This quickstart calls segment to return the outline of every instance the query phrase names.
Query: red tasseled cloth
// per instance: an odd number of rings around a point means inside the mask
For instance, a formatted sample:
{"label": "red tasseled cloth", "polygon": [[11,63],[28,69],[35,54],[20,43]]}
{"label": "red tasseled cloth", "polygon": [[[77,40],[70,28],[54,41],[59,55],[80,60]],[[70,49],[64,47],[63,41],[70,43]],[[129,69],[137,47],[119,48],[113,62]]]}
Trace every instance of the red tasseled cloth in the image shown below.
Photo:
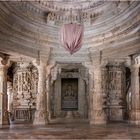
{"label": "red tasseled cloth", "polygon": [[76,52],[81,48],[82,44],[83,31],[83,27],[82,25],[74,24],[64,24],[61,28],[61,34],[60,32],[61,38],[61,43],[64,48],[70,52],[70,54],[72,54]]}

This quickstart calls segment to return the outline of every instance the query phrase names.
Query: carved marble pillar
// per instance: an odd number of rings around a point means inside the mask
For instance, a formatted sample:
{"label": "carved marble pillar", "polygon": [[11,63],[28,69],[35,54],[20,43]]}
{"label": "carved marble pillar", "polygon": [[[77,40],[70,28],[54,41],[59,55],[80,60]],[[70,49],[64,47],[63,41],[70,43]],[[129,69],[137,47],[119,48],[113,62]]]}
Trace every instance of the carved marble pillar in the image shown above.
{"label": "carved marble pillar", "polygon": [[11,82],[7,82],[7,88],[8,102],[8,111],[11,112],[13,108],[13,97],[12,84]]}
{"label": "carved marble pillar", "polygon": [[36,106],[35,118],[33,124],[36,125],[44,125],[48,123],[47,110],[47,105],[46,90],[46,64],[45,64],[42,62],[41,61],[39,65],[36,65],[38,69],[38,75],[39,75],[38,79],[39,77],[38,82],[38,93],[37,97]]}
{"label": "carved marble pillar", "polygon": [[105,113],[103,109],[103,99],[102,88],[101,81],[102,83],[101,74],[101,67],[96,65],[94,68],[94,73],[93,71],[94,75],[93,79],[94,81],[94,86],[93,101],[93,109],[91,118],[91,122],[89,123],[94,124],[105,124],[106,122],[106,117]]}
{"label": "carved marble pillar", "polygon": [[47,113],[48,119],[47,117],[48,121],[51,119],[51,105],[50,107],[51,99],[51,95],[50,97],[51,90],[50,85],[51,87],[51,72],[52,68],[56,65],[55,62],[50,62],[48,66],[46,68],[46,87],[47,101]]}
{"label": "carved marble pillar", "polygon": [[102,85],[101,69],[101,61],[100,52],[95,52],[97,53],[92,54],[93,70],[93,84],[94,84],[92,96],[93,96],[92,99],[92,109],[91,113],[92,111],[91,115],[90,124],[106,124],[106,116],[105,112],[103,108],[103,100]]}
{"label": "carved marble pillar", "polygon": [[131,90],[132,102],[130,116],[130,123],[135,124],[140,124],[140,79],[139,75],[140,71],[139,72],[140,64],[140,57],[136,58],[134,58],[132,59],[131,70]]}
{"label": "carved marble pillar", "polygon": [[0,59],[1,63],[0,61],[0,124],[3,125],[7,124],[9,123],[8,118],[8,114],[7,107],[8,103],[7,90],[7,68],[8,68],[6,64],[5,62],[4,64],[4,60]]}
{"label": "carved marble pillar", "polygon": [[[93,72],[89,71],[89,113],[88,111],[89,121],[90,119],[91,120],[93,112],[93,91],[94,93],[93,88]],[[91,122],[92,121],[90,121],[90,122]]]}
{"label": "carved marble pillar", "polygon": [[109,109],[109,120],[112,121],[122,121],[124,119],[125,107],[126,103],[125,94],[125,79],[124,64],[123,62],[113,61],[108,64],[108,104],[107,102]]}
{"label": "carved marble pillar", "polygon": [[102,83],[102,89],[103,103],[103,107],[105,111],[107,119],[108,121],[109,119],[109,110],[107,102],[108,102],[108,70],[106,66],[107,65],[102,65],[101,69]]}

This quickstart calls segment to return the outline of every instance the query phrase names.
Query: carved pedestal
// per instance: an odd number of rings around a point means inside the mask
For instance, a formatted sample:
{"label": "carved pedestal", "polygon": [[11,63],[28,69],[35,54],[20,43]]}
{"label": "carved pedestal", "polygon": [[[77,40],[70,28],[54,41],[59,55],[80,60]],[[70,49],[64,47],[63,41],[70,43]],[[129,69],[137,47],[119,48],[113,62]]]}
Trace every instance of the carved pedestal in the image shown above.
{"label": "carved pedestal", "polygon": [[131,110],[130,115],[130,123],[133,124],[140,125],[140,110],[139,109],[137,110]]}

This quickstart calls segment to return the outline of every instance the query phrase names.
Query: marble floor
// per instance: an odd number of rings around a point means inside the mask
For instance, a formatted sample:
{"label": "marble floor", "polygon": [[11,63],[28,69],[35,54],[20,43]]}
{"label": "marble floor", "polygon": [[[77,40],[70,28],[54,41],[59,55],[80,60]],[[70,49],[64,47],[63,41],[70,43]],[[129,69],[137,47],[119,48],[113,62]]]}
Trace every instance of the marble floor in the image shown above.
{"label": "marble floor", "polygon": [[127,140],[136,139],[140,139],[140,126],[133,126],[126,123],[112,123],[107,125],[93,126],[88,125],[90,124],[84,123],[70,123],[68,124],[50,124],[45,127],[46,126],[34,126],[30,124],[14,124],[10,125],[0,126],[0,139],[4,140],[5,139],[11,139],[9,140],[18,139],[22,140],[25,139],[48,139],[74,139],[93,139],[98,140],[96,139],[103,140],[110,140],[117,139],[122,140],[126,139]]}

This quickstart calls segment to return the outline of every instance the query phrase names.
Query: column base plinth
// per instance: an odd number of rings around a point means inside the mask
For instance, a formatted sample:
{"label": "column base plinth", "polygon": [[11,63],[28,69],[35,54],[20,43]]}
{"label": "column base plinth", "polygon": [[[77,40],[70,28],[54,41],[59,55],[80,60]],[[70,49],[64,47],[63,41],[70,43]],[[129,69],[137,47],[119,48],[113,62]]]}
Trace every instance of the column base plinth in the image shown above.
{"label": "column base plinth", "polygon": [[106,121],[101,121],[97,120],[95,121],[90,121],[90,125],[103,125],[107,123]]}
{"label": "column base plinth", "polygon": [[106,124],[107,122],[106,114],[105,114],[103,110],[94,110],[93,112],[93,116],[90,117],[92,117],[90,121],[90,124],[93,125],[97,125]]}
{"label": "column base plinth", "polygon": [[36,119],[33,123],[33,125],[47,125],[48,123],[49,122],[42,120],[41,122],[40,119],[37,120]]}
{"label": "column base plinth", "polygon": [[35,114],[35,118],[33,122],[33,125],[47,125],[48,123],[47,115],[46,112],[42,111],[37,111]]}
{"label": "column base plinth", "polygon": [[140,110],[133,110],[135,111],[131,111],[130,114],[130,118],[129,123],[131,124],[140,125]]}

